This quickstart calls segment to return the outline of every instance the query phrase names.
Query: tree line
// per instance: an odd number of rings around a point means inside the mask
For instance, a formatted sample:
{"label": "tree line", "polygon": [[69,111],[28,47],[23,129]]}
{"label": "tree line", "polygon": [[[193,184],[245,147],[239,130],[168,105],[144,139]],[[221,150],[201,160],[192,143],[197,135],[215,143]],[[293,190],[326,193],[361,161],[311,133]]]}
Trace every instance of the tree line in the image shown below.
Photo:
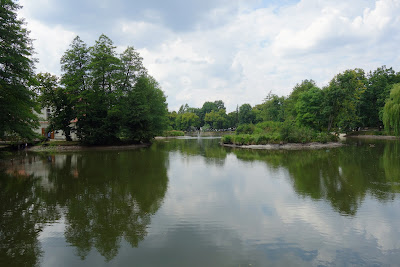
{"label": "tree line", "polygon": [[270,92],[261,103],[253,107],[249,104],[243,104],[234,111],[227,114],[223,101],[205,102],[201,108],[191,108],[186,104],[181,106],[178,112],[169,112],[169,126],[174,129],[181,130],[186,130],[200,127],[221,129],[222,128],[234,128],[241,124],[255,124],[268,121],[279,122],[310,128],[316,131],[336,132],[348,132],[363,127],[385,128],[389,131],[399,135],[400,129],[400,73],[383,66],[366,74],[364,70],[358,68],[347,70],[338,74],[326,86],[319,88],[313,80],[305,80],[295,85],[291,93],[287,96],[279,96]]}
{"label": "tree line", "polygon": [[[50,128],[54,130],[63,130],[67,140],[71,140],[70,133],[75,130],[79,139],[85,143],[92,144],[110,144],[125,139],[137,142],[148,142],[156,135],[161,134],[167,123],[167,107],[166,98],[157,81],[148,74],[142,63],[142,59],[137,51],[133,47],[129,47],[117,57],[112,41],[106,35],[101,35],[94,45],[89,48],[78,36],[73,40],[70,46],[61,59],[61,66],[63,73],[60,78],[47,73],[41,73],[37,74],[39,101],[46,107],[51,107],[52,111],[50,118]],[[76,126],[70,123],[76,119]]]}
{"label": "tree line", "polygon": [[244,104],[240,106],[237,106],[236,110],[229,113],[226,112],[225,103],[221,100],[216,100],[212,102],[210,101],[205,101],[201,108],[197,108],[191,107],[187,104],[183,105],[179,108],[178,112],[174,111],[169,112],[168,115],[169,124],[168,126],[170,130],[192,131],[200,129],[207,130],[234,129],[240,124],[252,123],[255,118],[252,107],[248,104]]}

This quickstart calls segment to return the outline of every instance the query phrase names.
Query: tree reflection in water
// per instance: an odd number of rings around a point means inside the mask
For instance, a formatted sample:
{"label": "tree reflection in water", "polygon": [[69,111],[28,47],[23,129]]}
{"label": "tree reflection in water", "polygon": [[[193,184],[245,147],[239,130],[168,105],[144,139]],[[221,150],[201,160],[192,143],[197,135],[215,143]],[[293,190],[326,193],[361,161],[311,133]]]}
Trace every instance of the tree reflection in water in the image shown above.
{"label": "tree reflection in water", "polygon": [[[151,148],[138,151],[126,151],[92,152],[57,155],[42,155],[39,160],[41,165],[45,164],[46,173],[39,180],[30,176],[21,180],[14,175],[4,173],[0,180],[2,191],[7,193],[1,195],[1,217],[2,237],[0,245],[3,253],[7,254],[4,261],[8,263],[17,258],[22,262],[38,262],[41,252],[37,238],[42,228],[42,224],[47,223],[64,215],[66,224],[65,235],[66,241],[77,249],[77,253],[83,260],[94,247],[108,261],[117,256],[122,237],[135,248],[145,238],[151,217],[160,207],[164,199],[168,184],[167,169],[167,155]],[[22,248],[18,248],[18,243],[11,239],[18,236]],[[11,188],[12,192],[8,192],[6,188]],[[26,252],[26,246],[31,250]],[[8,172],[15,167],[11,166]]]}
{"label": "tree reflection in water", "polygon": [[42,200],[45,193],[41,189],[38,185],[40,178],[29,175],[20,170],[10,171],[7,174],[5,170],[1,170],[0,175],[0,266],[39,266],[40,258],[43,253],[39,242],[38,237],[43,228],[46,223],[57,220],[60,216],[57,209]]}
{"label": "tree reflection in water", "polygon": [[206,164],[217,168],[224,167],[225,161],[233,158],[232,154],[242,161],[264,161],[268,167],[287,172],[286,178],[300,198],[309,198],[317,200],[325,200],[336,211],[345,216],[355,216],[362,202],[368,197],[372,197],[382,202],[392,201],[400,191],[400,145],[396,142],[376,142],[375,146],[362,145],[358,147],[355,142],[346,147],[328,150],[304,151],[256,151],[225,148],[218,145],[218,140],[170,140],[166,142],[157,142],[150,148],[131,151],[119,151],[85,152],[65,154],[30,156],[23,162],[7,165],[0,175],[0,266],[39,265],[42,251],[38,238],[45,225],[62,219],[66,226],[64,234],[66,241],[75,248],[78,256],[84,260],[94,248],[109,262],[118,254],[122,241],[126,240],[133,247],[138,247],[141,241],[145,239],[152,217],[160,208],[164,200],[168,186],[168,156],[175,157],[175,160],[193,162],[204,160]]}
{"label": "tree reflection in water", "polygon": [[352,143],[346,147],[329,150],[283,151],[233,150],[234,154],[241,160],[250,161],[257,160],[266,162],[271,168],[285,168],[289,173],[290,181],[298,195],[318,200],[323,199],[327,200],[336,211],[343,215],[354,216],[365,197],[369,194],[382,202],[391,201],[400,190],[400,169],[399,146],[398,142],[375,142],[374,146],[358,145]]}

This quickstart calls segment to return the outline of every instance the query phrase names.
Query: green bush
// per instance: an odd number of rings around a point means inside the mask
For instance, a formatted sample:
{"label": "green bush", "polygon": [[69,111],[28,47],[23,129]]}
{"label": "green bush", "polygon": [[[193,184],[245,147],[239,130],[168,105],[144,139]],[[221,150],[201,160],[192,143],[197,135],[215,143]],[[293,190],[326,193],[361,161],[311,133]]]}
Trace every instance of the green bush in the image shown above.
{"label": "green bush", "polygon": [[257,128],[261,129],[264,132],[272,132],[279,131],[279,130],[282,126],[283,123],[279,122],[271,121],[265,121],[257,124],[256,127]]}
{"label": "green bush", "polygon": [[233,137],[230,135],[226,135],[222,137],[222,143],[225,144],[232,144],[233,142]]}
{"label": "green bush", "polygon": [[268,143],[270,140],[270,136],[264,135],[257,135],[254,140],[256,145],[257,144],[263,145],[268,144]]}
{"label": "green bush", "polygon": [[287,121],[282,123],[282,122],[265,121],[255,125],[251,124],[247,124],[241,125],[237,128],[235,136],[225,137],[223,139],[223,143],[230,143],[238,145],[242,145],[259,144],[264,145],[270,143],[279,143],[283,142],[292,143],[303,143],[316,142],[325,143],[338,140],[338,138],[330,133],[322,132],[317,132],[311,128],[296,125],[295,122]]}
{"label": "green bush", "polygon": [[255,128],[256,127],[252,124],[242,124],[237,127],[236,132],[237,135],[242,134],[252,134],[254,132]]}
{"label": "green bush", "polygon": [[164,137],[169,137],[180,136],[184,136],[184,132],[182,131],[173,130],[171,131],[165,131],[163,134]]}
{"label": "green bush", "polygon": [[245,143],[245,139],[243,135],[238,135],[234,137],[233,143],[236,145],[243,145]]}
{"label": "green bush", "polygon": [[279,131],[281,138],[282,141],[290,142],[291,138],[292,129],[293,125],[289,123],[284,123],[280,129]]}

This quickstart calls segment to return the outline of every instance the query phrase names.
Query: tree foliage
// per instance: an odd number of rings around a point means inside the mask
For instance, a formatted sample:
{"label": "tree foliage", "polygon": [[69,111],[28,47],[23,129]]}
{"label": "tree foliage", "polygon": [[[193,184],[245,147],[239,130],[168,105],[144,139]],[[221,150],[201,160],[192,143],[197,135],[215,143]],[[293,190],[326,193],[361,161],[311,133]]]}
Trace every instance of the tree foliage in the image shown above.
{"label": "tree foliage", "polygon": [[383,112],[383,121],[386,129],[390,131],[393,131],[398,137],[400,134],[400,83],[394,85],[392,91],[391,89],[390,97],[386,102]]}
{"label": "tree foliage", "polygon": [[197,130],[200,126],[200,119],[196,114],[189,112],[181,114],[179,114],[177,115],[176,120],[176,126],[178,130],[186,131],[193,130]]}
{"label": "tree foliage", "polygon": [[309,88],[310,89],[299,94],[298,99],[295,105],[297,115],[296,120],[299,125],[307,126],[320,131],[323,126],[323,117],[321,113],[323,101],[323,91],[316,87]]}
{"label": "tree foliage", "polygon": [[284,103],[285,99],[284,97],[280,97],[270,92],[266,98],[265,99],[263,104],[261,104],[260,111],[260,117],[261,117],[263,121],[283,121],[284,119]]}
{"label": "tree foliage", "polygon": [[324,112],[328,122],[327,127],[328,131],[339,128],[343,131],[348,131],[356,127],[360,123],[359,110],[359,99],[365,90],[366,78],[362,69],[356,69],[352,70],[348,70],[335,76],[330,82],[328,87],[324,88],[325,97],[323,113]]}
{"label": "tree foliage", "polygon": [[204,121],[213,128],[215,129],[219,129],[228,128],[228,123],[226,111],[225,109],[221,109],[217,111],[212,110],[211,112],[206,114],[205,117]]}
{"label": "tree foliage", "polygon": [[244,124],[253,123],[254,119],[255,119],[255,115],[250,104],[244,104],[240,106],[239,111],[238,118],[239,116],[239,124]]}
{"label": "tree foliage", "polygon": [[[382,127],[383,107],[393,85],[400,82],[400,72],[396,73],[393,69],[383,66],[366,75],[363,69],[350,69],[338,74],[324,88],[319,88],[313,80],[307,79],[295,85],[289,96],[279,96],[270,92],[261,104],[256,105],[252,108],[249,104],[244,104],[226,115],[221,114],[221,110],[225,110],[222,100],[204,102],[201,108],[194,108],[186,104],[179,109],[178,114],[193,113],[199,117],[201,127],[212,128],[235,128],[240,124],[252,123],[256,124],[266,122],[283,122],[290,127],[297,127],[301,129],[309,129],[313,131],[331,131],[349,132],[361,127]],[[171,127],[175,129],[181,129],[179,123],[182,117],[173,117]]]}
{"label": "tree foliage", "polygon": [[155,79],[149,76],[140,76],[134,85],[133,90],[129,92],[126,98],[124,98],[124,103],[122,106],[122,111],[123,117],[122,128],[129,138],[135,141],[143,141],[148,142],[156,135],[161,135],[163,130],[167,128],[167,109],[166,98],[160,89],[158,84]]}
{"label": "tree foliage", "polygon": [[360,99],[360,114],[361,122],[363,126],[372,126],[377,127],[383,125],[382,118],[382,114],[386,99],[390,98],[389,97],[391,88],[393,84],[400,82],[400,74],[395,72],[392,68],[386,68],[386,66],[383,66],[368,74],[368,81],[366,85],[366,90],[362,95]]}
{"label": "tree foliage", "polygon": [[309,79],[311,80],[305,79],[307,80],[304,80],[300,83],[295,85],[291,93],[287,99],[286,98],[284,102],[285,111],[284,109],[285,116],[284,114],[285,119],[292,120],[296,119],[297,115],[297,111],[296,104],[301,94],[306,92],[312,88],[316,87],[316,83],[313,80]]}
{"label": "tree foliage", "polygon": [[40,94],[39,100],[40,100],[42,107],[50,108],[51,110],[49,121],[49,127],[48,131],[56,130],[62,130],[64,134],[67,141],[72,141],[71,132],[75,131],[75,128],[71,125],[71,121],[76,118],[76,112],[73,105],[71,98],[64,88],[59,86],[59,81],[58,77],[49,73],[37,73],[38,86],[37,87]]}
{"label": "tree foliage", "polygon": [[38,106],[35,101],[35,93],[30,87],[35,84],[34,67],[35,60],[32,58],[33,48],[29,33],[25,27],[24,21],[17,18],[17,10],[21,7],[10,0],[2,0],[0,3],[0,34],[1,38],[0,47],[0,138],[7,136],[14,136],[24,139],[32,139],[36,136],[33,130],[38,127],[38,118],[34,111],[39,111]]}
{"label": "tree foliage", "polygon": [[71,120],[77,118],[76,129],[78,138],[85,143],[92,144],[108,144],[118,142],[122,137],[138,142],[148,142],[156,135],[161,133],[167,126],[167,110],[166,97],[155,79],[148,74],[142,63],[142,59],[137,51],[133,47],[129,47],[118,57],[111,39],[102,34],[92,47],[88,47],[79,37],[75,38],[61,59],[62,68],[61,85],[57,86],[56,78],[44,75],[40,75],[43,103],[52,108],[54,112],[51,118],[51,126],[69,133]]}

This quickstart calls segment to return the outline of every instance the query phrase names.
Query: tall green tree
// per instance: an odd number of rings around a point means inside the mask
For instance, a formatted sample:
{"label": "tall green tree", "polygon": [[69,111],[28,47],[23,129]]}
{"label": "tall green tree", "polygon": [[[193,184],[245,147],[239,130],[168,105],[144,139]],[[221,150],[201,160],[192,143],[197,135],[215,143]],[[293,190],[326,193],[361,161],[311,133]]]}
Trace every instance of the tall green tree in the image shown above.
{"label": "tall green tree", "polygon": [[[86,119],[86,115],[89,109],[88,103],[89,89],[91,87],[90,80],[88,76],[88,67],[90,60],[89,50],[86,44],[78,36],[73,39],[69,49],[65,52],[60,61],[63,73],[60,81],[62,88],[57,91],[64,92],[63,97],[65,98],[65,102],[70,105],[65,109],[73,111],[70,113],[66,113],[68,116],[60,120],[66,121],[78,118],[79,124]],[[80,126],[76,129],[78,137],[82,138],[82,131]],[[66,133],[68,133],[68,128],[66,128]]]}
{"label": "tall green tree", "polygon": [[323,118],[321,113],[323,102],[324,97],[323,95],[323,91],[316,87],[312,88],[299,94],[295,107],[297,115],[296,119],[298,124],[301,125],[310,127],[320,131],[323,126]]}
{"label": "tall green tree", "polygon": [[86,110],[78,114],[78,120],[77,125],[78,129],[78,133],[84,142],[94,144],[104,144],[116,142],[118,138],[121,114],[120,106],[118,104],[122,96],[122,92],[120,87],[122,76],[122,64],[120,60],[116,55],[115,48],[111,39],[104,35],[101,35],[94,45],[89,48],[90,57],[90,61],[87,67],[90,81],[89,86],[83,93],[82,99],[86,106]]}
{"label": "tall green tree", "polygon": [[200,126],[200,119],[196,114],[189,112],[181,114],[179,114],[176,118],[176,126],[178,130],[186,131],[198,129]]}
{"label": "tall green tree", "polygon": [[154,78],[150,76],[140,76],[138,79],[133,89],[124,100],[122,108],[122,127],[124,132],[127,137],[137,142],[141,141],[148,142],[158,134],[160,134],[167,128],[168,120],[167,115],[168,113],[165,95]]}
{"label": "tall green tree", "polygon": [[398,136],[400,135],[400,83],[394,85],[392,89],[390,94],[390,98],[386,101],[383,112],[383,121],[385,126],[385,130],[392,131]]}
{"label": "tall green tree", "polygon": [[270,93],[269,93],[267,97],[265,99],[263,104],[261,104],[260,111],[260,115],[259,115],[262,119],[264,121],[283,121],[284,119],[284,103],[285,99],[284,97],[280,97],[274,94]]}
{"label": "tall green tree", "polygon": [[190,107],[189,106],[187,103],[185,105],[181,105],[178,111],[178,114],[183,114],[189,112]]}
{"label": "tall green tree", "polygon": [[122,82],[121,86],[123,91],[128,91],[132,90],[132,89],[135,84],[137,79],[143,75],[147,75],[147,71],[143,65],[143,59],[137,51],[132,46],[128,46],[126,50],[120,55],[120,60],[122,64],[123,76],[121,82]]}
{"label": "tall green tree", "polygon": [[67,93],[71,95],[78,95],[77,98],[79,98],[81,93],[85,91],[89,87],[88,74],[88,67],[90,60],[89,50],[86,44],[85,44],[79,36],[75,37],[70,45],[70,48],[65,52],[60,61],[61,65],[61,69],[63,72],[60,83],[65,87]]}
{"label": "tall green tree", "polygon": [[366,88],[365,86],[366,82],[364,71],[361,69],[356,69],[352,70],[348,70],[335,76],[330,82],[328,87],[324,88],[325,99],[324,100],[324,108],[323,112],[327,119],[327,130],[336,129],[340,128],[343,131],[348,131],[360,124],[359,109],[359,101]]}
{"label": "tall green tree", "polygon": [[361,122],[363,126],[377,127],[383,125],[382,118],[382,114],[386,99],[389,98],[391,87],[394,84],[400,82],[400,73],[396,73],[392,68],[386,68],[386,65],[378,68],[374,71],[368,73],[367,77],[368,81],[366,85],[366,90],[362,95],[360,99],[360,114]]}
{"label": "tall green tree", "polygon": [[176,119],[178,115],[176,111],[171,111],[173,112],[169,112],[167,116],[168,118],[168,129],[170,130],[177,129],[176,126]]}
{"label": "tall green tree", "polygon": [[206,114],[205,117],[205,122],[215,129],[219,129],[228,128],[228,122],[226,113],[225,109],[221,109],[218,111],[211,111],[211,112]]}
{"label": "tall green tree", "polygon": [[213,102],[207,101],[205,102],[202,107],[196,115],[198,115],[200,119],[200,126],[203,126],[205,123],[205,118],[206,114],[212,112],[212,111],[216,111],[216,112],[222,109],[226,109],[222,100],[217,100]]}
{"label": "tall green tree", "polygon": [[32,139],[36,136],[33,129],[38,128],[38,118],[34,111],[39,112],[39,107],[35,101],[35,94],[31,86],[35,83],[34,66],[35,61],[32,57],[33,51],[32,41],[29,37],[29,31],[25,28],[25,24],[23,20],[17,18],[17,10],[22,8],[12,0],[1,0],[0,3],[0,102],[0,138],[4,138],[5,135],[25,139]]}
{"label": "tall green tree", "polygon": [[316,87],[316,83],[311,78],[310,80],[306,79],[307,80],[304,80],[300,83],[296,84],[288,98],[284,100],[284,114],[285,120],[292,120],[296,119],[297,115],[297,111],[296,104],[299,98],[300,94],[304,93],[312,88]]}
{"label": "tall green tree", "polygon": [[42,107],[50,108],[51,110],[49,121],[50,123],[49,130],[62,130],[64,134],[67,141],[72,141],[71,132],[75,130],[75,129],[70,122],[76,118],[76,110],[74,109],[74,105],[71,98],[64,88],[59,86],[59,81],[58,77],[49,73],[37,73],[38,86],[38,90],[40,93],[40,97],[39,97]]}
{"label": "tall green tree", "polygon": [[228,123],[227,127],[230,128],[235,128],[237,127],[239,122],[238,115],[238,106],[236,110],[231,112],[227,114],[227,119]]}
{"label": "tall green tree", "polygon": [[255,115],[250,104],[243,104],[239,109],[239,124],[244,124],[253,123],[255,118]]}

